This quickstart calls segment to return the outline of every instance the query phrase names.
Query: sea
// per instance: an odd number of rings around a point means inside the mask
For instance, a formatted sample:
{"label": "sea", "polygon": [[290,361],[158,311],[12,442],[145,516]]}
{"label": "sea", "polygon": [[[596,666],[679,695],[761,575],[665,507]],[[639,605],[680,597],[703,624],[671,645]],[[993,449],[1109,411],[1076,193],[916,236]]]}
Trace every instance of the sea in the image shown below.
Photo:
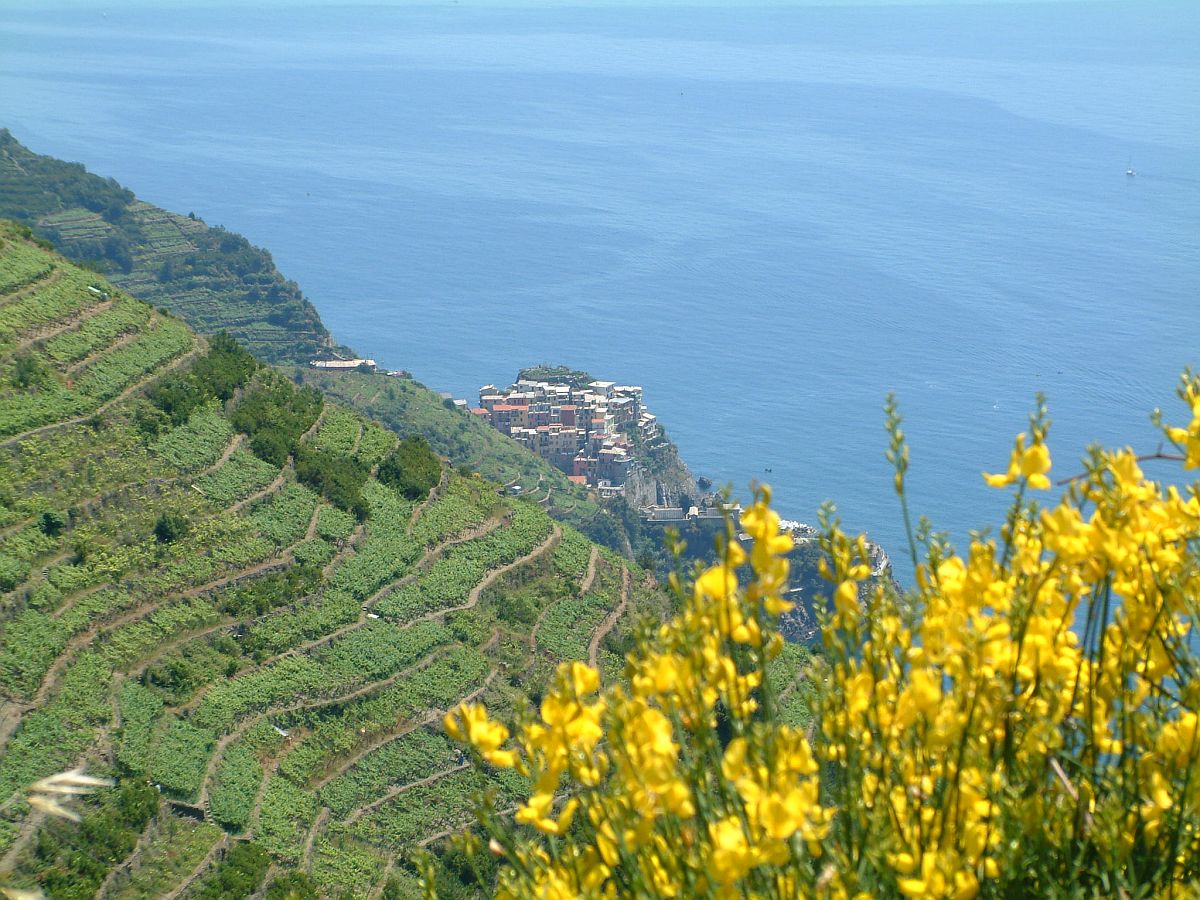
{"label": "sea", "polygon": [[[823,502],[901,559],[907,545],[886,456],[883,403],[896,394],[911,447],[910,506],[958,541],[1001,517],[1006,497],[983,486],[980,471],[1001,469],[1040,392],[1048,401],[1056,475],[1076,475],[1090,443],[1154,452],[1162,440],[1148,418],[1159,405],[1177,422],[1189,417],[1173,393],[1183,367],[1200,364],[1200,4],[1193,1],[727,5],[449,3],[315,6],[277,3],[146,8],[101,0],[66,8],[0,9],[0,122],[35,151],[83,163],[154,203],[242,233],[271,252],[282,271],[301,285],[339,340],[435,389],[473,400],[484,383],[507,384],[525,364],[567,363],[607,380],[637,384],[694,471],[745,496],[752,482],[769,483],[786,518],[813,523]],[[1148,462],[1151,476],[1179,479],[1177,467]]]}

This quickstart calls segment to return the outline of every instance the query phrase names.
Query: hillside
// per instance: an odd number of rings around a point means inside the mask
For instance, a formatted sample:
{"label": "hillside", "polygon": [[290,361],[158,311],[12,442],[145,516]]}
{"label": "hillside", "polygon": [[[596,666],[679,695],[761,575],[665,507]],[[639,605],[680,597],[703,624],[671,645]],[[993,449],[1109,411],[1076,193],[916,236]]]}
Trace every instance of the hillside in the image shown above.
{"label": "hillside", "polygon": [[[65,255],[108,272],[135,297],[175,312],[202,335],[228,331],[263,362],[301,362],[292,375],[403,435],[422,433],[434,450],[458,465],[538,501],[556,519],[575,527],[595,541],[651,569],[672,565],[664,550],[662,529],[642,524],[633,505],[618,498],[600,503],[583,487],[569,482],[559,470],[484,424],[443,403],[442,397],[415,380],[357,373],[336,374],[309,369],[303,364],[333,343],[313,306],[276,271],[268,253],[251,246],[241,235],[207,227],[191,214],[185,217],[143,203],[115,181],[87,173],[84,166],[33,153],[0,128],[0,215],[12,215]],[[173,240],[154,241],[133,225],[141,209],[204,242],[204,252],[183,257],[203,260],[207,280],[178,268],[179,248]],[[682,484],[693,478],[673,445],[667,440],[650,458],[650,478],[635,479],[647,495],[653,493],[653,479]],[[817,556],[812,546],[801,543],[793,557],[795,580],[808,597],[821,598],[827,587],[817,574]],[[689,557],[709,558],[718,526],[692,522],[682,528]],[[88,230],[55,225],[68,212],[94,229],[114,230],[104,242],[87,239]],[[555,375],[591,376],[565,368],[532,367],[521,374]],[[261,273],[253,278],[235,275],[248,265]],[[265,277],[271,286],[265,298],[258,285]],[[128,260],[121,248],[138,247]],[[133,268],[126,279],[122,270],[131,259]],[[193,296],[196,285],[204,285],[200,300]]]}
{"label": "hillside", "polygon": [[[645,574],[497,484],[442,464],[415,434],[407,439],[258,363],[225,336],[203,340],[177,320],[34,244],[15,225],[0,226],[0,794],[0,868],[56,897],[244,896],[269,883],[278,896],[411,896],[415,886],[414,850],[428,846],[450,895],[477,895],[443,838],[468,823],[471,793],[490,785],[504,801],[520,786],[509,775],[473,773],[441,732],[442,711],[467,696],[509,713],[527,696],[536,700],[558,660],[591,659],[616,678],[637,621],[663,615],[666,596]],[[46,819],[22,800],[31,781],[77,764],[118,777],[119,786],[80,804],[83,825]],[[804,655],[793,647],[785,659],[798,673]],[[805,693],[794,691],[795,716],[803,716]]]}
{"label": "hillside", "polygon": [[203,334],[226,330],[253,353],[268,362],[304,362],[330,349],[333,339],[297,285],[281,276],[268,252],[251,245],[245,238],[192,216],[179,215],[141,201],[115,181],[88,173],[82,165],[36,154],[17,141],[7,129],[0,129],[0,218],[19,220],[69,258],[105,274],[112,282],[142,300],[178,315]]}
{"label": "hillside", "polygon": [[[202,335],[226,331],[265,363],[305,363],[336,348],[333,339],[297,285],[281,276],[267,251],[253,247],[240,235],[208,226],[192,215],[184,216],[144,203],[116,181],[88,173],[83,166],[32,152],[5,129],[0,129],[0,215],[24,223],[66,257],[97,270],[136,298],[176,314]],[[626,553],[632,544],[622,523],[626,516],[600,515],[600,508],[581,487],[571,484],[557,469],[487,427],[443,406],[441,397],[416,381],[388,379],[365,389],[358,378],[304,370],[302,376],[343,402],[382,420],[403,434],[421,431],[440,454],[493,480],[524,487],[544,500],[552,514]]]}

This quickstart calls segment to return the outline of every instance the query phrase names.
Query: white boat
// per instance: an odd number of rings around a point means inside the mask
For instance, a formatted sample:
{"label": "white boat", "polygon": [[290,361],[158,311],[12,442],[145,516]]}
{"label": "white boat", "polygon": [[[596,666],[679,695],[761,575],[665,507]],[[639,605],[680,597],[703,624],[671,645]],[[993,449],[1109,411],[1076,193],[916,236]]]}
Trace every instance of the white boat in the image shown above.
{"label": "white boat", "polygon": [[1126,175],[1129,177],[1135,177],[1137,173],[1132,164],[1131,156],[1127,165]]}

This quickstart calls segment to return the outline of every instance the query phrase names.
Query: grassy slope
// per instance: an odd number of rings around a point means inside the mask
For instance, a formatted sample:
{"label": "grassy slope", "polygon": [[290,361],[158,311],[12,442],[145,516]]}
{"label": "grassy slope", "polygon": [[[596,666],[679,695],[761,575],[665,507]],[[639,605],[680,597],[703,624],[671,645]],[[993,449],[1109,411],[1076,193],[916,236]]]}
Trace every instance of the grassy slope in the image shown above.
{"label": "grassy slope", "polygon": [[[469,820],[469,798],[486,780],[464,769],[440,732],[441,710],[470,695],[504,711],[523,693],[537,696],[556,661],[592,654],[608,673],[619,673],[635,618],[664,612],[662,593],[527,500],[504,497],[496,484],[448,470],[430,502],[414,505],[369,477],[363,490],[370,514],[362,525],[297,482],[296,469],[259,460],[230,422],[263,373],[225,405],[212,400],[155,438],[139,425],[150,406],[143,393],[169,371],[185,374],[206,353],[204,342],[179,323],[22,238],[16,226],[0,225],[0,868],[14,864],[19,882],[44,884],[54,896],[90,895],[105,878],[113,890],[164,892],[198,873],[196,884],[217,884],[238,858],[221,855],[247,837],[279,864],[277,872],[307,871],[320,892],[365,896],[390,876],[410,885],[410,854],[419,844]],[[126,778],[119,804],[112,793],[82,806],[94,823],[86,829],[55,823],[38,843],[21,791],[36,778],[78,764]],[[394,433],[328,401],[301,443],[371,467],[397,442]],[[193,812],[237,841],[154,814],[160,794],[137,795],[146,779],[161,785],[163,803]],[[186,520],[186,532],[169,543],[155,538],[156,527],[168,511]],[[624,593],[629,610],[610,633],[598,629]],[[516,785],[499,779],[493,786],[510,797]]]}
{"label": "grassy slope", "polygon": [[557,469],[465,411],[447,408],[439,396],[415,381],[381,375],[337,374],[302,369],[300,377],[332,397],[377,419],[402,436],[422,433],[436,451],[453,461],[455,465],[479,472],[489,479],[507,485],[520,486],[523,494],[543,502],[553,517],[586,530],[600,511],[598,504],[589,498],[586,490],[572,483]]}

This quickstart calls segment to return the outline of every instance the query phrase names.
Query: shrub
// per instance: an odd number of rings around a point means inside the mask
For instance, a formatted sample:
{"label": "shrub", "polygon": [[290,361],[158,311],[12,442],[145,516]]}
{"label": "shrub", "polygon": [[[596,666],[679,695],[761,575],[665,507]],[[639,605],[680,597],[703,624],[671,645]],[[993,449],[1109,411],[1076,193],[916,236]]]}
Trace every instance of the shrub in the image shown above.
{"label": "shrub", "polygon": [[67,525],[67,518],[60,512],[52,510],[43,512],[38,521],[38,527],[44,534],[50,537],[56,537],[60,535]]}
{"label": "shrub", "polygon": [[263,880],[270,864],[270,857],[262,847],[252,842],[238,842],[233,845],[210,877],[204,879],[200,887],[190,895],[198,900],[226,900],[249,897],[256,891]]}
{"label": "shrub", "polygon": [[418,435],[403,439],[395,450],[379,464],[378,479],[393,488],[408,500],[418,500],[427,496],[440,479],[442,462],[423,437]]}
{"label": "shrub", "polygon": [[295,449],[301,436],[316,420],[320,413],[323,402],[322,395],[313,388],[296,388],[286,377],[274,372],[268,372],[247,388],[230,417],[235,428],[250,436],[251,450],[261,458],[277,466],[282,466],[291,452]]}
{"label": "shrub", "polygon": [[186,535],[189,528],[187,520],[179,513],[172,511],[165,511],[157,520],[154,530],[154,536],[159,543],[173,543]]}
{"label": "shrub", "polygon": [[[169,417],[172,424],[179,425],[186,421],[195,410],[213,398],[225,401],[231,398],[237,389],[245,385],[260,367],[256,360],[227,334],[221,333],[211,337],[207,353],[195,362],[187,373],[167,375],[146,393],[151,403]],[[140,422],[153,423],[153,418],[142,412]]]}
{"label": "shrub", "polygon": [[[767,663],[783,649],[777,618],[792,606],[784,598],[791,544],[764,488],[741,517],[740,528],[754,539],[747,553],[735,540],[731,523],[717,563],[677,590],[681,612],[665,627],[641,635],[628,659],[625,682],[602,690],[596,670],[577,662],[560,668],[538,711],[518,719],[514,737],[480,705],[461,705],[445,718],[451,735],[470,744],[479,763],[521,773],[532,786],[511,820],[487,797],[477,811],[503,863],[497,896],[845,897],[1190,896],[1200,883],[1200,661],[1195,630],[1200,613],[1200,494],[1147,480],[1133,451],[1093,451],[1058,501],[1043,507],[1032,497],[1051,486],[1046,414],[1040,406],[1004,471],[985,478],[1014,497],[998,539],[974,537],[963,555],[924,528],[909,538],[917,586],[903,594],[876,573],[865,538],[845,535],[826,510],[821,538],[832,595],[822,622],[823,656],[813,668],[815,726],[806,734],[781,724]],[[1180,391],[1193,416],[1189,426],[1163,429],[1180,453],[1154,454],[1200,469],[1200,378],[1188,374]],[[895,408],[889,400],[890,458],[903,511],[908,454]],[[467,837],[463,848],[479,857],[482,843]]]}
{"label": "shrub", "polygon": [[37,356],[27,353],[22,353],[15,356],[13,379],[14,385],[21,388],[35,387],[47,384],[51,379],[50,373],[47,367]]}
{"label": "shrub", "polygon": [[368,509],[362,490],[369,474],[366,468],[352,458],[306,446],[298,445],[295,454],[295,468],[298,479],[321,494],[334,505],[341,509],[352,513],[361,521],[367,517]]}

